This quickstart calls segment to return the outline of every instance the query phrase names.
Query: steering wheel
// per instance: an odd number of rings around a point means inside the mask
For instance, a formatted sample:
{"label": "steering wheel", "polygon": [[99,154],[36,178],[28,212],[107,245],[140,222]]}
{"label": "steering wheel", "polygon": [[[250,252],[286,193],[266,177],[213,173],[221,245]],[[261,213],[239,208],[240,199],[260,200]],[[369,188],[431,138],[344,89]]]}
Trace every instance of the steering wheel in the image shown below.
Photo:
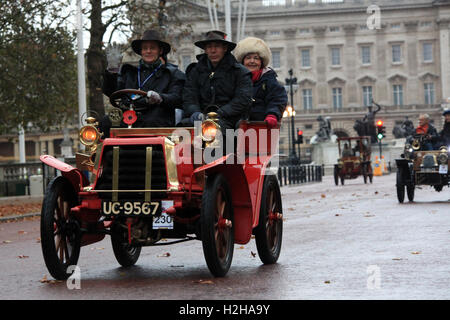
{"label": "steering wheel", "polygon": [[146,110],[146,107],[140,106],[136,106],[134,103],[142,98],[147,98],[147,92],[141,90],[131,89],[124,89],[116,91],[110,95],[110,103],[115,107],[125,111],[130,109],[130,105],[133,105],[133,109],[136,111],[141,111]]}

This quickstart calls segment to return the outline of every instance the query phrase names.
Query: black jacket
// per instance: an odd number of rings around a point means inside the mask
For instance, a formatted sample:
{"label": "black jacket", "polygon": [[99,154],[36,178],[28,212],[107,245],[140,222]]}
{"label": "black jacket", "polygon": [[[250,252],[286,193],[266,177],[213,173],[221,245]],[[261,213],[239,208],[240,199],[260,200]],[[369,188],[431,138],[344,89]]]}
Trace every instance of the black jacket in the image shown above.
{"label": "black jacket", "polygon": [[[175,108],[181,108],[182,104],[182,92],[185,80],[185,75],[175,65],[169,64],[162,64],[152,77],[144,83],[144,80],[156,69],[141,62],[139,64],[141,69],[140,74],[141,86],[140,90],[145,91],[153,90],[159,94],[163,100],[159,105],[149,105],[143,98],[135,104],[146,109],[138,118],[143,121],[143,127],[171,127],[175,126]],[[104,75],[103,91],[105,95],[110,96],[113,92],[123,89],[139,89],[138,80],[138,68],[129,64],[124,64],[118,74],[114,74],[107,72]]]}
{"label": "black jacket", "polygon": [[450,146],[450,122],[448,122],[444,124],[444,128],[443,129],[440,133],[440,141],[442,146]]}
{"label": "black jacket", "polygon": [[276,73],[271,68],[270,70],[262,74],[261,78],[253,84],[253,97],[254,101],[250,113],[250,120],[259,121],[264,121],[265,117],[269,114],[275,115],[279,121],[280,120],[288,102],[287,93],[283,86],[278,83]]}
{"label": "black jacket", "polygon": [[239,64],[231,53],[227,53],[216,68],[213,68],[208,59],[206,54],[197,55],[198,63],[191,67],[187,76],[187,80],[183,92],[183,102],[184,116],[188,117],[195,112],[203,112],[210,104],[214,104],[220,107],[218,111],[219,117],[234,126],[238,121],[246,116],[251,105],[252,97],[252,89],[251,74],[243,65]]}

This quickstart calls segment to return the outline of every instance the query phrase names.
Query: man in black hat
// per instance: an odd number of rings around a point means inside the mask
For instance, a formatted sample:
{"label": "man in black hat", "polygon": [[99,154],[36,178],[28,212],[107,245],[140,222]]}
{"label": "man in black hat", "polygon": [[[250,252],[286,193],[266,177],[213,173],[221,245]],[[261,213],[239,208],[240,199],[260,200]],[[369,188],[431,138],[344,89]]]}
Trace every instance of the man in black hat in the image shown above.
{"label": "man in black hat", "polygon": [[[135,126],[148,127],[171,127],[175,126],[175,108],[181,108],[182,102],[182,92],[185,79],[185,75],[175,65],[167,63],[160,58],[167,56],[171,49],[170,44],[162,40],[158,32],[151,30],[147,30],[141,39],[134,40],[131,45],[134,52],[141,56],[140,60],[137,67],[130,64],[123,64],[118,74],[107,71],[104,75],[103,93],[109,97],[113,92],[123,89],[137,89],[147,92],[147,98],[138,99],[135,103],[137,107],[146,109],[139,116]],[[111,125],[110,119],[106,117],[100,122],[100,127],[104,132],[106,137],[109,136],[109,129]]]}
{"label": "man in black hat", "polygon": [[441,145],[449,147],[450,145],[450,109],[448,109],[443,112],[444,120],[444,125],[443,130],[439,133]]}
{"label": "man in black hat", "polygon": [[226,40],[226,34],[220,31],[208,31],[204,40],[195,42],[195,45],[206,51],[197,57],[198,61],[194,66],[189,66],[189,71],[183,93],[183,109],[191,124],[195,121],[203,119],[203,114],[208,106],[214,105],[218,106],[219,124],[223,130],[228,129],[234,129],[238,121],[247,115],[252,101],[252,89],[251,72],[238,62],[230,52],[236,47],[235,43]]}

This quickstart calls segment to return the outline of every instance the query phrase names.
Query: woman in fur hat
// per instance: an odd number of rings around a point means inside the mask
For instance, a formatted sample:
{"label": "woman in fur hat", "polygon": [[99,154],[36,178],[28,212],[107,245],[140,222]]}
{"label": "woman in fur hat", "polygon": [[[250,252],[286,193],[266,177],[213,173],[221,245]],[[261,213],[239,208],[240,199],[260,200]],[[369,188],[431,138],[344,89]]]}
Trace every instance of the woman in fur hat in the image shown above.
{"label": "woman in fur hat", "polygon": [[250,70],[252,74],[253,90],[253,99],[255,100],[250,111],[249,119],[255,121],[265,121],[271,129],[275,127],[280,120],[288,102],[287,94],[283,86],[278,83],[277,79],[277,75],[275,71],[269,67],[271,59],[271,52],[266,43],[261,39],[253,37],[249,37],[242,40],[238,43],[234,52],[236,59],[243,64],[246,68]]}

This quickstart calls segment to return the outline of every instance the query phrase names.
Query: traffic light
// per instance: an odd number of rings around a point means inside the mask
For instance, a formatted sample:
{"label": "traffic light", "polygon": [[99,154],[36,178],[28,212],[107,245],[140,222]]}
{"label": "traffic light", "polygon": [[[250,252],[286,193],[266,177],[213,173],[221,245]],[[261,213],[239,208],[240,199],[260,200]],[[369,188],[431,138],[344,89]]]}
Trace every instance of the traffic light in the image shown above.
{"label": "traffic light", "polygon": [[299,129],[297,129],[297,139],[296,143],[298,144],[302,144],[303,142],[303,131]]}
{"label": "traffic light", "polygon": [[384,124],[382,120],[378,120],[376,123],[377,129],[377,138],[380,142],[385,136],[385,132],[386,133]]}

